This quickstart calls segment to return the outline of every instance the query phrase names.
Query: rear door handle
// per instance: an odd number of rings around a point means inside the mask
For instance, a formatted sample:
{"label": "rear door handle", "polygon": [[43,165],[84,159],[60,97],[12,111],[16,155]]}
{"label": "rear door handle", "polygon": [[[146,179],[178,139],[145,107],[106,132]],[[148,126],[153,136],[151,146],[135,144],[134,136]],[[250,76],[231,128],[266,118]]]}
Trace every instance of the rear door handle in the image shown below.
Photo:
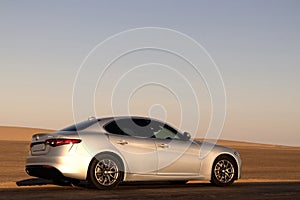
{"label": "rear door handle", "polygon": [[169,145],[164,143],[162,144],[160,144],[159,147],[164,148],[169,148]]}
{"label": "rear door handle", "polygon": [[119,144],[124,145],[129,143],[125,140],[120,140],[116,142],[118,143],[116,144]]}

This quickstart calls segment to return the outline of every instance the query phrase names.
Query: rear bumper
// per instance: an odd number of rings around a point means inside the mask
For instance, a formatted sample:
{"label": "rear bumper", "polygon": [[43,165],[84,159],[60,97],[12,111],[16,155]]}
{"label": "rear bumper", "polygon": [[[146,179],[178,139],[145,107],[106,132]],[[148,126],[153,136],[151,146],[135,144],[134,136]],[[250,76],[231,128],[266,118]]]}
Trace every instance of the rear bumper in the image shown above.
{"label": "rear bumper", "polygon": [[55,180],[63,179],[64,177],[60,171],[54,167],[47,165],[29,165],[31,166],[26,166],[26,171],[28,175],[41,178]]}
{"label": "rear bumper", "polygon": [[28,156],[26,160],[26,172],[31,176],[33,176],[48,179],[53,179],[52,177],[56,178],[58,176],[66,177],[68,178],[82,180],[86,180],[86,179],[90,158],[86,157],[81,157],[77,155],[57,156],[42,155],[40,156]]}

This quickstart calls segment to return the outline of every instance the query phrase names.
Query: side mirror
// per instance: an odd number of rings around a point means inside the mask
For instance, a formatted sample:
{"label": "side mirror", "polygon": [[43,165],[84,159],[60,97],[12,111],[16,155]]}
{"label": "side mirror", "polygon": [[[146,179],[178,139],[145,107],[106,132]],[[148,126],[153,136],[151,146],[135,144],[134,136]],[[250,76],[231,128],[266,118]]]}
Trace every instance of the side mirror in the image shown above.
{"label": "side mirror", "polygon": [[184,132],[183,135],[186,139],[186,140],[190,140],[191,138],[191,134],[187,132]]}

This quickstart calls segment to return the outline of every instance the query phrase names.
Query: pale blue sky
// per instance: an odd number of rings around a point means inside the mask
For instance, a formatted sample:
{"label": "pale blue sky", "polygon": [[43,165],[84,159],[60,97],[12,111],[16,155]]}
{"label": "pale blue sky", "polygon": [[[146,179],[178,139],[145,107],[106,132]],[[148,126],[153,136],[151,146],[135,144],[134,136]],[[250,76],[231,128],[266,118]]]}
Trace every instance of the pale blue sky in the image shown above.
{"label": "pale blue sky", "polygon": [[90,50],[101,41],[112,35],[125,30],[138,27],[153,26],[173,29],[184,33],[192,37],[204,46],[217,64],[223,77],[227,94],[228,110],[224,129],[220,138],[278,144],[300,145],[300,92],[300,1],[295,1],[195,1],[5,1],[1,0],[0,5],[0,87],[1,91],[0,120],[0,125],[26,126],[50,128],[58,129],[72,123],[72,86],[77,71],[81,63]]}

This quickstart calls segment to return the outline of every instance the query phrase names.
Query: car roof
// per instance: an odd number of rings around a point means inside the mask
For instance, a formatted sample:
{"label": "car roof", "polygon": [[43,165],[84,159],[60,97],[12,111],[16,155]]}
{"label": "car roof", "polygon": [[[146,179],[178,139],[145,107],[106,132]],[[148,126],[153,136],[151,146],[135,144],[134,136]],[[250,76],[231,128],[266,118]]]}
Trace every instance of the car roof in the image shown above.
{"label": "car roof", "polygon": [[155,120],[159,121],[157,119],[153,119],[148,117],[138,116],[112,116],[114,117],[109,117],[97,118],[98,121],[107,120],[107,121],[112,120],[127,119],[142,119],[151,120]]}

